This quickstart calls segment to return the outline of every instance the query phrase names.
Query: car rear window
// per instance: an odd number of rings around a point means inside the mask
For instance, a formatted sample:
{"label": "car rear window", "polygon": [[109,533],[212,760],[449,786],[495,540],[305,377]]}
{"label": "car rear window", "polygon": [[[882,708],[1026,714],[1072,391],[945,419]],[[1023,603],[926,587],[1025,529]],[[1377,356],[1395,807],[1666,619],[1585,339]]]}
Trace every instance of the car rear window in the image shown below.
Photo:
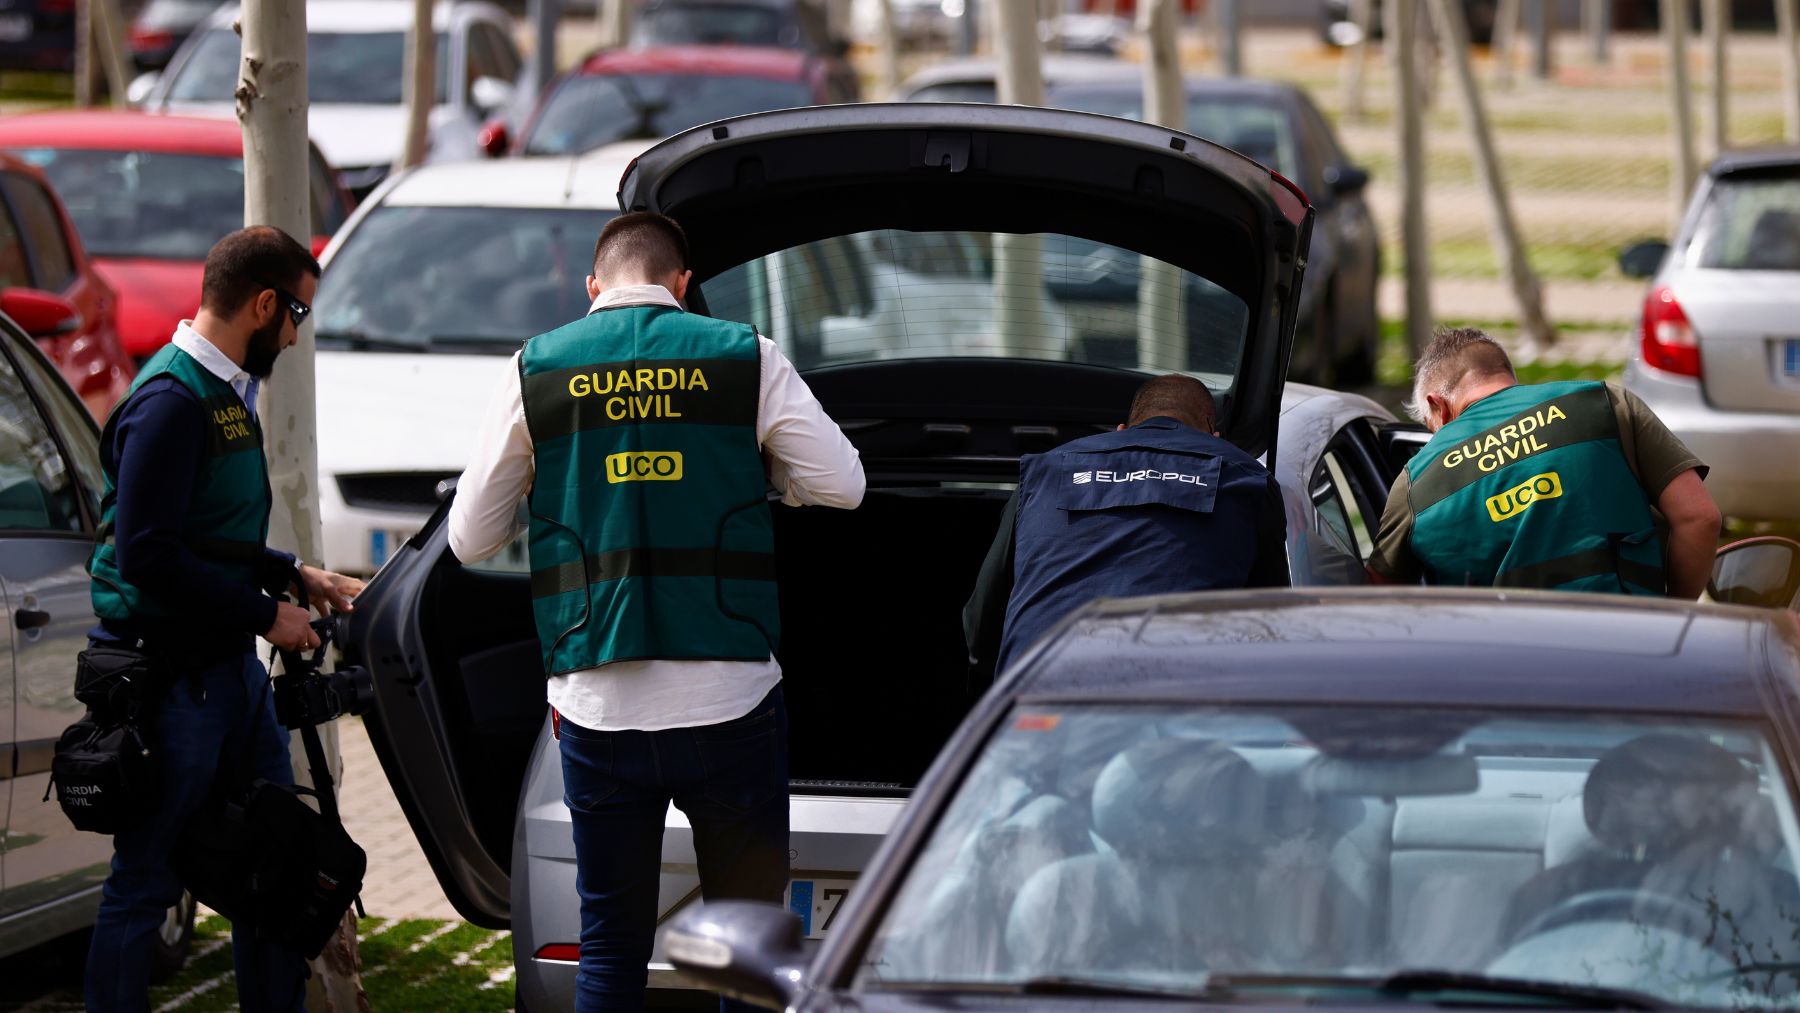
{"label": "car rear window", "polygon": [[58,192],[91,257],[202,260],[219,237],[243,226],[244,169],[240,158],[106,150],[31,148],[19,152],[24,159],[42,168]]}
{"label": "car rear window", "polygon": [[795,47],[800,41],[797,25],[785,24],[778,10],[766,6],[734,4],[681,3],[653,6],[643,11],[633,31],[632,44],[642,47],[727,44],[766,47]]}
{"label": "car rear window", "polygon": [[[1183,131],[1233,149],[1286,176],[1295,177],[1298,170],[1295,135],[1290,117],[1277,105],[1236,96],[1189,96],[1186,104]],[[1142,88],[1087,88],[1074,86],[1050,89],[1047,104],[1057,107],[1139,120],[1144,119]]]}
{"label": "car rear window", "polygon": [[628,75],[585,75],[568,78],[555,90],[524,142],[526,154],[562,155],[583,152],[629,138],[659,139],[710,121],[744,114],[813,104],[811,88],[805,82],[746,76],[690,74],[636,74]]}
{"label": "car rear window", "polygon": [[358,224],[325,268],[316,296],[318,341],[322,348],[511,353],[526,339],[582,317],[589,305],[584,279],[591,271],[595,238],[613,212],[590,210],[390,205],[376,208]]}
{"label": "car rear window", "polygon": [[1249,319],[1244,301],[1202,277],[1124,249],[1072,236],[883,230],[843,235],[781,251],[726,271],[700,286],[710,315],[749,322],[776,341],[800,368],[879,359],[972,356],[1001,356],[1201,373],[1216,392],[1232,386]]}
{"label": "car rear window", "polygon": [[[345,33],[309,32],[307,38],[307,75],[308,101],[317,104],[364,104],[393,105],[402,102],[405,32]],[[242,51],[242,40],[228,29],[210,29],[199,38],[190,57],[178,65],[167,99],[180,103],[233,103]],[[446,102],[449,61],[448,36],[439,32],[436,62],[437,102]]]}
{"label": "car rear window", "polygon": [[1710,190],[1689,250],[1690,262],[1699,267],[1732,270],[1800,271],[1800,166],[1728,174],[1720,178]]}
{"label": "car rear window", "polygon": [[1800,904],[1792,785],[1759,723],[1639,717],[1623,713],[1527,713],[1399,708],[1279,708],[1022,703],[988,742],[909,868],[869,947],[856,961],[864,988],[1004,991],[1034,983],[1198,994],[1218,982],[1223,1002],[1394,1001],[1383,980],[1397,973],[1446,976],[1480,990],[1480,980],[1623,990],[1686,1008],[1791,1008],[1800,993]]}

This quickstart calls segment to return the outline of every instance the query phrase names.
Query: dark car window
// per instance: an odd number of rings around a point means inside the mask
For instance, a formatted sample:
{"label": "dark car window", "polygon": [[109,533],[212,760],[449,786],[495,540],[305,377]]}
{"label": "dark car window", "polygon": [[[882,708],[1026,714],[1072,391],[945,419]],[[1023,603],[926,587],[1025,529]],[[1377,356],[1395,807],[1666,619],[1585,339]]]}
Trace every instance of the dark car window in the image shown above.
{"label": "dark car window", "polygon": [[524,142],[524,153],[557,155],[579,153],[630,138],[661,138],[713,120],[755,112],[809,105],[814,100],[806,82],[752,77],[687,74],[637,74],[569,77],[555,90]]}
{"label": "dark car window", "polygon": [[98,518],[104,481],[100,458],[99,435],[92,416],[76,398],[64,379],[45,362],[21,351],[15,358],[49,419],[80,485],[80,494],[88,506],[91,517]]}
{"label": "dark car window", "polygon": [[511,82],[516,78],[520,68],[519,60],[509,41],[495,28],[486,24],[476,24],[471,27],[470,40],[471,53],[480,56],[480,69],[470,75],[471,82],[480,76],[488,76]]}
{"label": "dark car window", "polygon": [[[307,82],[309,103],[398,105],[403,99],[405,32],[342,33],[310,32],[307,37]],[[242,49],[241,39],[229,29],[213,29],[203,33],[190,57],[179,65],[167,96],[171,102],[221,103],[233,101]],[[437,102],[446,102],[449,61],[448,36],[437,34]]]}
{"label": "dark car window", "polygon": [[[1473,996],[1450,981],[1419,996],[1388,993],[1387,976],[1409,972],[1624,990],[1687,1009],[1791,1008],[1800,996],[1794,919],[1800,904],[1792,782],[1759,723],[1634,717],[1624,700],[1616,712],[1518,712],[1407,708],[1070,703],[1022,705],[1008,715],[973,763],[917,853],[894,852],[902,879],[865,950],[851,956],[859,991],[1020,992],[1035,984],[1073,995],[1083,986],[1201,994],[1209,1005],[1520,1005],[1519,993]],[[1259,615],[1243,623],[1246,640],[1270,637]],[[1117,674],[1093,673],[1092,693],[1110,694]],[[1174,643],[1147,634],[1143,650],[1175,650]]]}
{"label": "dark car window", "polygon": [[[1296,176],[1299,163],[1297,142],[1291,117],[1281,106],[1266,100],[1224,95],[1188,95],[1183,131],[1233,149],[1286,176]],[[1143,119],[1143,102],[1140,88],[1066,86],[1049,89],[1047,103],[1056,107],[1133,119]]]}
{"label": "dark car window", "polygon": [[1370,533],[1370,522],[1379,518],[1369,518],[1362,507],[1352,480],[1353,466],[1340,447],[1328,450],[1323,454],[1310,483],[1311,497],[1319,523],[1319,529],[1339,552],[1365,562],[1374,547]]}
{"label": "dark car window", "polygon": [[329,168],[315,147],[309,151],[309,183],[313,229],[313,235],[330,237],[343,223],[348,213],[339,190],[335,174]]}
{"label": "dark car window", "polygon": [[10,210],[0,204],[0,287],[30,287],[32,283],[29,265],[22,240]]}
{"label": "dark car window", "polygon": [[242,226],[245,174],[241,158],[104,150],[33,148],[20,151],[21,156],[44,171],[58,190],[90,254],[97,257],[202,260],[218,238]]}
{"label": "dark car window", "polygon": [[1689,254],[1692,263],[1706,269],[1800,271],[1800,165],[1725,175],[1712,186],[1700,217]]}
{"label": "dark car window", "polygon": [[50,196],[41,185],[34,180],[16,173],[0,173],[0,185],[4,185],[6,196],[19,217],[34,268],[35,287],[57,293],[68,287],[74,280],[75,266],[61,218]]}
{"label": "dark car window", "polygon": [[82,526],[78,488],[73,473],[9,356],[0,355],[0,531],[62,532],[79,531]]}
{"label": "dark car window", "polygon": [[319,346],[392,350],[392,345],[464,353],[475,351],[512,352],[525,340],[579,318],[589,306],[583,280],[591,272],[594,238],[613,213],[593,210],[474,207],[386,206],[374,209],[346,239],[322,277],[315,302]]}
{"label": "dark car window", "polygon": [[664,3],[644,8],[633,28],[632,43],[639,47],[731,44],[749,46],[795,48],[803,43],[799,26],[773,7],[757,4],[703,3]]}

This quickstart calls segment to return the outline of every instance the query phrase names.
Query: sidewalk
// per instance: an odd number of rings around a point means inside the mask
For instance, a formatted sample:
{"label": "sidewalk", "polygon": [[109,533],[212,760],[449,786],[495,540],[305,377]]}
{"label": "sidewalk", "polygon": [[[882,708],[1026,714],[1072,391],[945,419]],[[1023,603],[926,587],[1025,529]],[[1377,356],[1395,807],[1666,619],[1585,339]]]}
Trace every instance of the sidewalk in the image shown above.
{"label": "sidewalk", "polygon": [[371,918],[461,920],[440,887],[392,791],[360,718],[343,718],[337,723],[344,781],[339,794],[340,811],[345,826],[352,838],[368,852],[362,900]]}

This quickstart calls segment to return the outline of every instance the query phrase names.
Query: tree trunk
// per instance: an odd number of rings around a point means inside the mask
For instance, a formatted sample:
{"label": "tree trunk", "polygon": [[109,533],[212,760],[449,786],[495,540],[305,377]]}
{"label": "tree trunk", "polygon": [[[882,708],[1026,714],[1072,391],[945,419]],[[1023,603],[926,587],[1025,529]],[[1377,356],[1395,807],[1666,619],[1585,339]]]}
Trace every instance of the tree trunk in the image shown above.
{"label": "tree trunk", "polygon": [[1604,66],[1610,62],[1611,6],[1612,0],[1584,0],[1584,21],[1591,48],[1591,59],[1596,66]]}
{"label": "tree trunk", "polygon": [[556,31],[561,11],[561,0],[527,0],[527,18],[532,28],[533,42],[533,56],[529,63],[533,96],[543,96],[546,87],[555,74],[557,66]]}
{"label": "tree trunk", "polygon": [[1661,17],[1667,50],[1673,155],[1671,179],[1671,203],[1672,227],[1679,225],[1682,213],[1697,176],[1687,46],[1687,6],[1684,0],[1661,0]]}
{"label": "tree trunk", "polygon": [[[995,329],[999,347],[1006,353],[1019,353],[1042,343],[1049,337],[1044,312],[1042,241],[1039,236],[996,234],[994,238]],[[998,102],[1005,104],[1042,106],[1044,99],[1036,0],[985,0],[993,9],[992,30],[997,69]]]}
{"label": "tree trunk", "polygon": [[1492,241],[1498,261],[1507,273],[1518,309],[1520,328],[1531,343],[1544,348],[1555,342],[1554,330],[1546,319],[1539,280],[1533,273],[1511,209],[1502,170],[1468,51],[1468,29],[1460,0],[1430,0],[1438,31],[1449,50],[1466,120],[1475,152],[1477,172],[1487,199]]}
{"label": "tree trunk", "polygon": [[1800,0],[1775,0],[1782,70],[1782,106],[1784,114],[1785,139],[1790,143],[1800,143],[1800,39],[1798,39],[1796,5]]}
{"label": "tree trunk", "polygon": [[898,42],[893,10],[893,0],[875,0],[878,14],[878,63],[881,86],[881,94],[884,100],[895,101],[901,80],[899,65]]}
{"label": "tree trunk", "polygon": [[1240,0],[1213,0],[1218,9],[1219,49],[1221,60],[1221,74],[1232,77],[1243,76],[1242,37],[1242,12]]}
{"label": "tree trunk", "polygon": [[74,83],[76,105],[86,108],[99,105],[99,85],[104,81],[110,104],[115,107],[125,107],[127,89],[132,75],[130,59],[125,45],[123,20],[114,0],[77,0],[76,6]]}
{"label": "tree trunk", "polygon": [[1499,0],[1491,48],[1494,61],[1495,86],[1503,89],[1512,87],[1516,46],[1522,14],[1522,0]]}
{"label": "tree trunk", "polygon": [[[304,0],[247,0],[238,22],[243,41],[239,78],[235,91],[237,115],[244,129],[245,224],[275,226],[304,244],[311,234],[307,118],[306,21]],[[282,354],[270,379],[262,384],[257,404],[262,426],[270,441],[266,447],[272,501],[270,544],[295,553],[302,562],[320,562],[313,328],[309,319],[300,329],[297,344]],[[312,962],[312,977],[307,988],[309,1010],[367,1010],[352,958],[347,968],[341,957],[356,954],[354,919],[346,917],[344,928],[327,946],[326,955]],[[334,778],[341,781],[341,767],[334,727],[320,728]],[[309,783],[308,763],[296,736],[291,743],[296,782]]]}
{"label": "tree trunk", "polygon": [[606,49],[625,47],[629,37],[631,15],[630,0],[599,0],[600,34],[600,47]]}
{"label": "tree trunk", "polygon": [[1422,353],[1432,330],[1430,256],[1424,197],[1423,107],[1420,100],[1419,69],[1413,56],[1417,43],[1417,0],[1386,0],[1385,7],[1388,16],[1387,41],[1395,49],[1396,106],[1395,121],[1398,131],[1402,195],[1402,228],[1406,299],[1406,332],[1414,357]]}
{"label": "tree trunk", "polygon": [[433,0],[414,0],[414,17],[408,36],[404,96],[407,112],[406,130],[399,168],[409,168],[424,163],[429,141],[430,114],[435,103],[436,53],[435,34],[432,22]]}
{"label": "tree trunk", "polygon": [[[1145,255],[1140,260],[1137,313],[1138,363],[1147,369],[1176,370],[1186,367],[1186,327],[1184,273],[1177,267]],[[1178,0],[1140,0],[1138,23],[1144,35],[1144,120],[1175,130],[1185,127],[1185,91],[1181,77],[1177,31]]]}
{"label": "tree trunk", "polygon": [[1727,77],[1727,47],[1731,24],[1729,0],[1705,0],[1704,13],[1709,54],[1710,94],[1711,104],[1709,122],[1712,155],[1716,156],[1729,148],[1729,135]]}
{"label": "tree trunk", "polygon": [[1530,0],[1531,20],[1534,41],[1533,64],[1534,77],[1542,81],[1549,81],[1554,74],[1555,0]]}
{"label": "tree trunk", "polygon": [[1345,55],[1343,84],[1345,117],[1352,122],[1361,122],[1365,116],[1364,99],[1367,57],[1373,25],[1373,0],[1348,0],[1350,20],[1358,27],[1358,37]]}

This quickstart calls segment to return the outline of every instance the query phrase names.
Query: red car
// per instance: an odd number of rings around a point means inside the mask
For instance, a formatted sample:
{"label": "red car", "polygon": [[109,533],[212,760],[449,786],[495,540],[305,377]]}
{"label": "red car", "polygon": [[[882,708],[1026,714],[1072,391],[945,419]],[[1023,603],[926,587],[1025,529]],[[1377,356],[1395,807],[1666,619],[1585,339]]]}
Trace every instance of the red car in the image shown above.
{"label": "red car", "polygon": [[[0,146],[44,172],[59,192],[101,276],[118,292],[118,330],[125,352],[140,363],[168,341],[179,320],[191,318],[198,308],[205,255],[219,238],[243,225],[244,185],[241,126],[233,120],[164,116],[129,111],[73,110],[0,118]],[[314,253],[319,252],[348,213],[350,201],[323,157],[313,148],[309,168]]]}
{"label": "red car", "polygon": [[[680,46],[600,52],[552,83],[521,134],[516,150],[523,155],[564,155],[589,151],[621,140],[661,138],[710,121],[743,114],[792,107],[855,101],[856,96],[842,85],[825,58],[799,50],[740,46]],[[483,143],[492,155],[505,150],[504,132],[491,123],[484,131]]]}
{"label": "red car", "polygon": [[39,344],[97,419],[101,419],[127,388],[136,370],[122,348],[117,326],[119,300],[88,255],[74,225],[49,180],[27,161],[0,153],[0,310],[13,317]]}

